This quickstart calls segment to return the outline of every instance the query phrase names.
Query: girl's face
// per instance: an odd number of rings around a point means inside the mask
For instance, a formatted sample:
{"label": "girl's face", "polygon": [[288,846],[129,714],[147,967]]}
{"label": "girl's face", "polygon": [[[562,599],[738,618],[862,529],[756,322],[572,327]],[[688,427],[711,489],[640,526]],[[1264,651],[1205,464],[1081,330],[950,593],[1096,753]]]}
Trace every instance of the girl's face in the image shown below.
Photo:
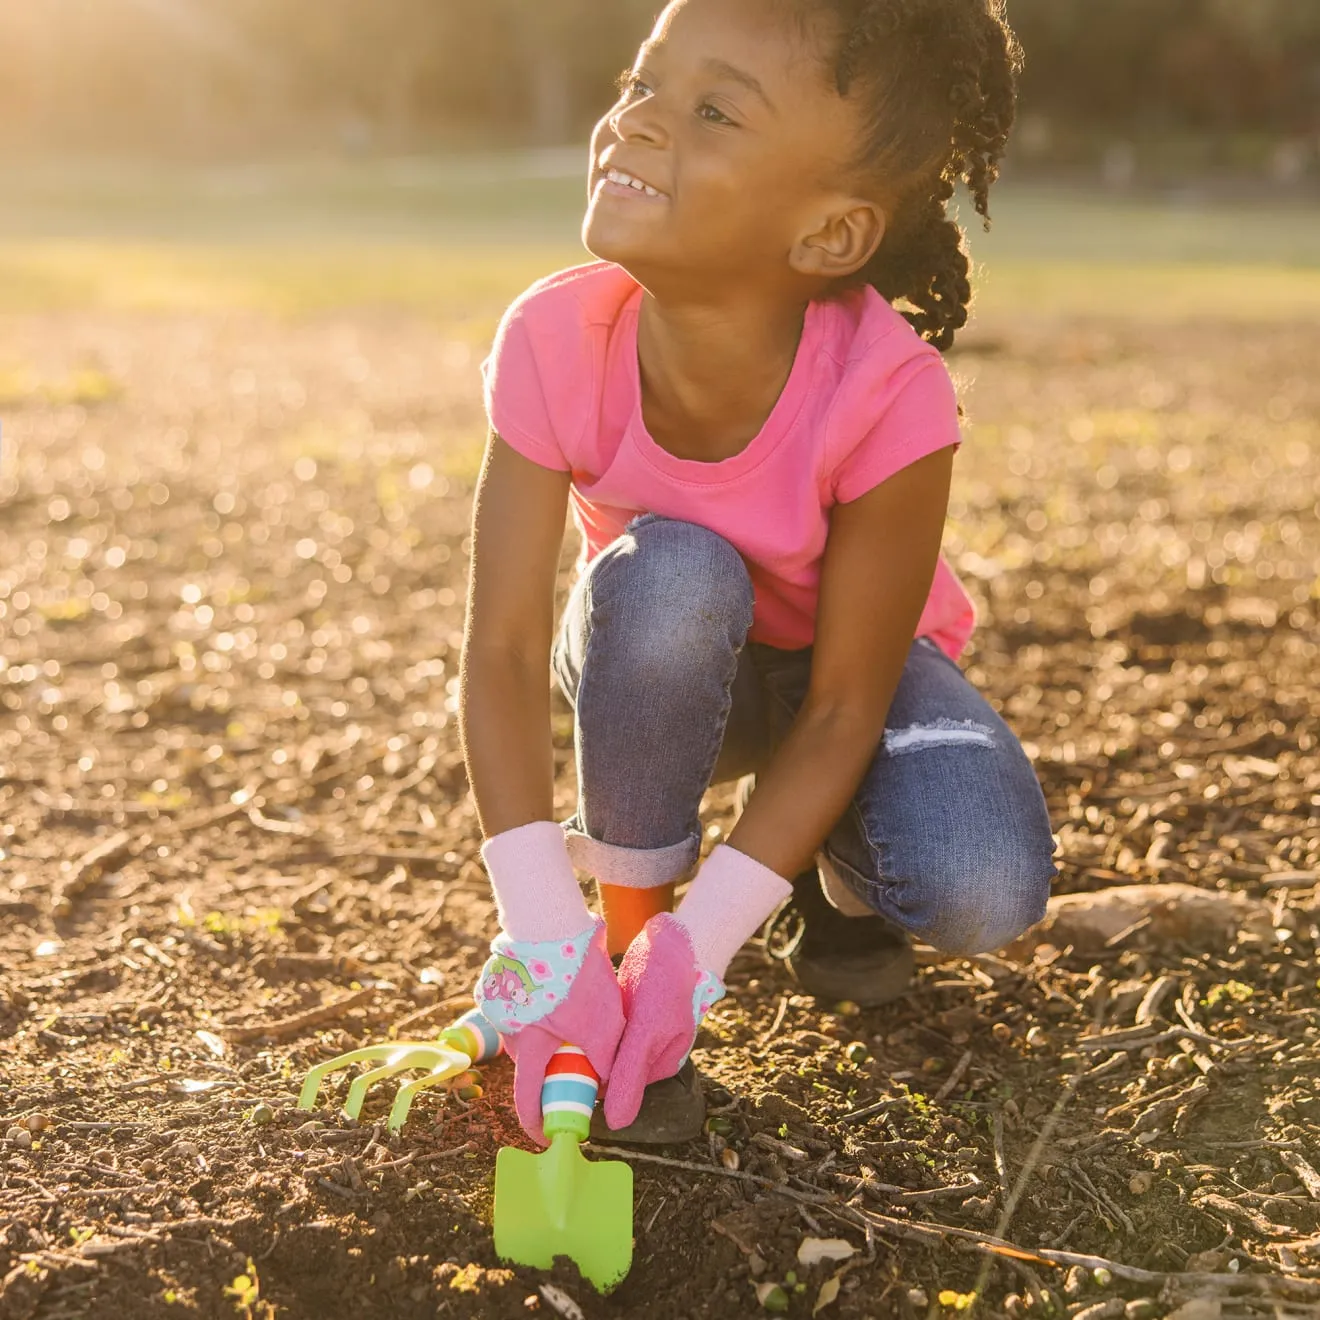
{"label": "girl's face", "polygon": [[[767,0],[675,0],[662,13],[650,38],[643,44],[618,100],[592,133],[588,207],[581,236],[590,253],[626,268],[642,284],[703,291],[791,278],[789,254],[798,235],[817,221],[823,205],[842,188],[842,164],[852,156],[857,128],[852,108],[827,84],[817,48]],[[614,181],[620,173],[635,183]]]}

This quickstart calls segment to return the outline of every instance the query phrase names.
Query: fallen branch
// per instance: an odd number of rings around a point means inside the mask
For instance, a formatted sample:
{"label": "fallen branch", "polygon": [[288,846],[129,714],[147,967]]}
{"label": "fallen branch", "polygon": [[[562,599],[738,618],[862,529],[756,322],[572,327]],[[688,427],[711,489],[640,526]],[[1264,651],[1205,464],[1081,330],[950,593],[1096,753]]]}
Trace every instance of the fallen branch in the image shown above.
{"label": "fallen branch", "polygon": [[617,1156],[626,1160],[635,1160],[707,1175],[719,1176],[747,1182],[764,1187],[790,1199],[811,1205],[820,1204],[838,1204],[837,1199],[827,1192],[812,1194],[796,1191],[770,1179],[738,1170],[727,1169],[721,1166],[700,1164],[694,1162],[653,1155],[615,1146],[603,1145],[592,1142],[591,1149],[602,1154]]}
{"label": "fallen branch", "polygon": [[226,1025],[220,1027],[220,1034],[234,1043],[248,1043],[265,1038],[280,1039],[299,1034],[338,1019],[347,1012],[370,1001],[378,992],[378,987],[366,987],[350,995],[297,1015],[275,1021],[248,1025]]}
{"label": "fallen branch", "polygon": [[1143,1049],[1148,1046],[1155,1046],[1177,1040],[1189,1040],[1214,1047],[1225,1049],[1241,1048],[1258,1042],[1253,1038],[1227,1041],[1210,1035],[1197,1029],[1184,1026],[1175,1026],[1163,1031],[1153,1033],[1144,1028],[1132,1028],[1080,1039],[1077,1043],[1078,1048],[1086,1051]]}

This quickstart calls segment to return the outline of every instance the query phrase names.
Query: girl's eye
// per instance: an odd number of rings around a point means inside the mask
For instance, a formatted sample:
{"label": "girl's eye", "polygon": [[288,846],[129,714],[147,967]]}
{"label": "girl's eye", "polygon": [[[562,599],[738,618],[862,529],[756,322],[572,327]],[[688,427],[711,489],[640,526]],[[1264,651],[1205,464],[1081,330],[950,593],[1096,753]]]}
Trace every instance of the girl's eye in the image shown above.
{"label": "girl's eye", "polygon": [[649,87],[639,78],[631,75],[625,75],[620,81],[620,92],[624,99],[631,99],[634,93],[638,91],[650,91]]}
{"label": "girl's eye", "polygon": [[704,102],[698,108],[698,113],[699,117],[704,117],[702,112],[709,110],[714,117],[707,122],[727,124],[732,125],[734,121],[731,120],[709,102]]}

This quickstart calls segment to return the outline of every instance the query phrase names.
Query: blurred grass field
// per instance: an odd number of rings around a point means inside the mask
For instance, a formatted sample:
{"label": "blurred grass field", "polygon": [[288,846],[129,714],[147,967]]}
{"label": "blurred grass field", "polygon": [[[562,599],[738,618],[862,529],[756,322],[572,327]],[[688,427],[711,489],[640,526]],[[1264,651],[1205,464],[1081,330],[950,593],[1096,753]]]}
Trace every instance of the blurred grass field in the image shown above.
{"label": "blurred grass field", "polygon": [[[401,308],[439,321],[460,337],[486,338],[508,299],[542,273],[589,258],[577,238],[583,205],[582,152],[559,151],[367,162],[325,161],[201,168],[115,163],[9,164],[0,198],[0,312],[82,308],[134,310],[260,310],[291,316],[365,307]],[[1192,193],[1154,198],[1092,194],[1005,181],[994,199],[994,228],[986,234],[969,210],[972,253],[979,264],[978,311],[986,318],[1074,314],[1170,320],[1209,316],[1248,321],[1308,318],[1320,313],[1320,208],[1314,201],[1216,202]]]}

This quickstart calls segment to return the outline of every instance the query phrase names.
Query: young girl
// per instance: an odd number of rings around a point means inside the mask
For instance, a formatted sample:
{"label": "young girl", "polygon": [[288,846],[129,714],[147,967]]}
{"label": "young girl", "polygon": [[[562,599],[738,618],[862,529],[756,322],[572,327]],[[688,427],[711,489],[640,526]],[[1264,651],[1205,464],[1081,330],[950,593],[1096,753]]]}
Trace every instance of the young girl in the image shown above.
{"label": "young girl", "polygon": [[[538,281],[508,309],[484,371],[491,432],[477,491],[462,682],[464,747],[502,929],[476,995],[513,1056],[519,1121],[541,1142],[540,1093],[550,1055],[565,1042],[580,1047],[605,1083],[604,1120],[623,1139],[673,1141],[697,1134],[704,1111],[687,1056],[734,953],[792,893],[803,928],[791,967],[807,992],[874,1005],[902,992],[912,967],[909,935],[954,954],[998,949],[1041,918],[1053,875],[1053,839],[1042,791],[1020,743],[956,665],[974,627],[973,605],[939,552],[959,435],[957,399],[940,355],[967,320],[969,264],[947,206],[961,178],[982,216],[1013,119],[1018,50],[997,0],[672,0],[592,138],[583,243],[600,260]],[[562,825],[554,820],[547,664],[574,708],[579,807]],[[737,828],[700,864],[700,803],[709,784],[746,776]],[[583,539],[574,587],[557,627],[552,613],[567,502]],[[595,877],[605,918],[588,911],[574,869]],[[675,883],[696,873],[674,912]]]}

